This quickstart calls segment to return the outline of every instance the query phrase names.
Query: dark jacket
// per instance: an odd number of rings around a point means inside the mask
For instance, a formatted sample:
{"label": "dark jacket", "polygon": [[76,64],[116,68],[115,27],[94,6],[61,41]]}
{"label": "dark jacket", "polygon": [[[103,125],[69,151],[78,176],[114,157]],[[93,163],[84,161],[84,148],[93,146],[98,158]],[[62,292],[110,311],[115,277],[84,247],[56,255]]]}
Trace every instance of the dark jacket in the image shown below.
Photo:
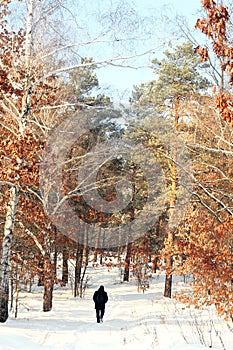
{"label": "dark jacket", "polygon": [[98,290],[96,291],[95,292],[93,296],[93,300],[95,303],[95,309],[104,309],[106,304],[108,300],[108,296],[106,292],[104,290],[104,286],[100,286]]}

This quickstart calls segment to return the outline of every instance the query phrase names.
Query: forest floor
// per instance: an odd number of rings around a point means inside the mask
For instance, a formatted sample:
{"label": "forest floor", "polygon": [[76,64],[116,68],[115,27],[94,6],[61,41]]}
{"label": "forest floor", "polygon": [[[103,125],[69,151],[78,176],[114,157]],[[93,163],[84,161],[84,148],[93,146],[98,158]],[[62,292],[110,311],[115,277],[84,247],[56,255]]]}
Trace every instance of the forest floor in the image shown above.
{"label": "forest floor", "polygon": [[[163,298],[164,274],[153,275],[150,288],[144,293],[138,293],[135,281],[127,283],[120,283],[120,275],[119,268],[114,268],[110,270],[106,267],[98,267],[88,267],[87,271],[88,279],[88,287],[85,291],[85,297],[81,299],[73,297],[70,287],[55,287],[54,291],[53,308],[51,312],[43,313],[42,308],[42,300],[43,290],[37,287],[30,293],[20,292],[19,311],[17,319],[11,314],[7,322],[0,325],[0,350],[7,350],[76,350],[117,349],[134,350],[138,349],[149,350],[197,350],[206,349],[233,350],[233,323],[227,323],[217,316],[214,308],[206,308],[202,310],[197,310],[180,303],[174,299]],[[94,305],[92,298],[94,292],[100,285],[104,285],[109,297],[104,318],[104,322],[100,324],[96,323]],[[174,277],[173,290],[178,290],[185,286],[180,277]]]}

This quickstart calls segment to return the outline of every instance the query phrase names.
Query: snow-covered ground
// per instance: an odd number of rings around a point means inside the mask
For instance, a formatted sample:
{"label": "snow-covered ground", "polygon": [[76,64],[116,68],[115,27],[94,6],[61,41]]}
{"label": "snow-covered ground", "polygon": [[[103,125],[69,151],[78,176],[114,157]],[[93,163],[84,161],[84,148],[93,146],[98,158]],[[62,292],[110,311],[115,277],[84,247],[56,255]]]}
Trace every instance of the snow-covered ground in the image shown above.
{"label": "snow-covered ground", "polygon": [[[164,275],[155,275],[149,290],[144,293],[138,293],[134,282],[126,283],[119,283],[119,270],[115,268],[109,271],[106,267],[89,267],[87,272],[89,277],[89,288],[85,291],[85,299],[74,299],[69,288],[55,288],[53,304],[54,306],[51,312],[45,313],[41,310],[42,304],[42,290],[31,293],[20,293],[20,311],[17,319],[10,317],[6,323],[0,325],[0,350],[35,350],[39,349],[64,350],[78,350],[117,349],[134,350],[138,349],[149,350],[155,349],[162,350],[189,350],[214,349],[233,350],[233,325],[228,324],[217,316],[213,309],[200,311],[185,306],[172,299],[167,299],[162,296],[164,283]],[[92,298],[93,293],[102,283],[109,295],[109,301],[107,306],[103,324],[96,324],[94,305]],[[181,284],[176,277],[173,288],[179,288]]]}

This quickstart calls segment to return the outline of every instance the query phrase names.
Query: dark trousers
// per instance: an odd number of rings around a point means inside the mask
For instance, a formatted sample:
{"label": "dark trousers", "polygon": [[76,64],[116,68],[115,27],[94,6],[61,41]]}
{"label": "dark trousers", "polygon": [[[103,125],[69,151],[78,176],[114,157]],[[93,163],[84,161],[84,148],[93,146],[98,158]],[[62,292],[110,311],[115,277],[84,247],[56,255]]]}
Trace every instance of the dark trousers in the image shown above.
{"label": "dark trousers", "polygon": [[103,308],[99,309],[101,308],[96,308],[96,315],[97,321],[99,324],[101,319],[102,320],[104,315],[105,309]]}

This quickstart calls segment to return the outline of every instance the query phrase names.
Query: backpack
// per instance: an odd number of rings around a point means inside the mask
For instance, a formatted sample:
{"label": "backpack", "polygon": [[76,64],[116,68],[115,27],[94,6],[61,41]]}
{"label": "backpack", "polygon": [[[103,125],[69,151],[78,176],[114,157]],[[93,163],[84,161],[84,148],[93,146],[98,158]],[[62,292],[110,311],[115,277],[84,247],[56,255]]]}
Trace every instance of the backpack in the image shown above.
{"label": "backpack", "polygon": [[96,301],[99,305],[101,305],[105,304],[105,298],[103,292],[100,292],[97,294]]}

